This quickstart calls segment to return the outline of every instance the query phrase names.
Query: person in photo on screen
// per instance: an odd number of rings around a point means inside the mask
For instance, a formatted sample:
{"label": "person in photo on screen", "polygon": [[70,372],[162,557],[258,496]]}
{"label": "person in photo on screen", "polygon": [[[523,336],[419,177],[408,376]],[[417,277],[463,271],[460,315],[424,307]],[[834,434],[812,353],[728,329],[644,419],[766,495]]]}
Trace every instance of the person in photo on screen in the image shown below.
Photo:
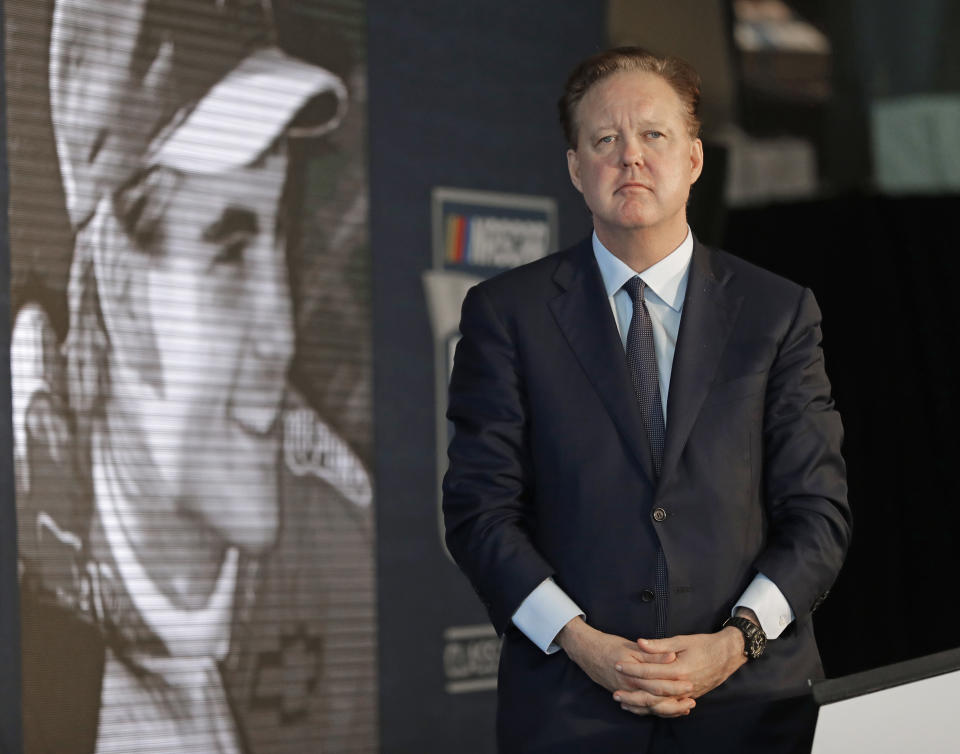
{"label": "person in photo on screen", "polygon": [[[288,174],[288,138],[324,136],[340,124],[348,103],[345,83],[326,69],[291,57],[248,31],[259,26],[226,13],[223,22],[237,22],[236,49],[202,95],[192,99],[190,86],[177,86],[177,37],[158,32],[159,44],[143,49],[151,5],[65,1],[55,10],[51,60],[51,104],[67,206],[77,231],[69,284],[69,329],[60,358],[43,308],[30,303],[19,311],[13,333],[14,401],[18,407],[18,470],[27,543],[38,542],[32,570],[40,586],[88,617],[105,639],[96,739],[97,752],[145,751],[238,752],[255,748],[234,711],[251,705],[250,668],[260,672],[255,645],[274,646],[250,628],[266,579],[287,589],[287,601],[301,593],[289,574],[291,563],[306,574],[305,545],[276,552],[284,517],[316,527],[322,502],[346,508],[352,537],[368,537],[371,490],[366,470],[348,445],[286,383],[294,346],[294,326],[282,213]],[[75,461],[53,464],[66,478],[74,474],[90,492],[65,506],[47,498],[30,464],[40,458],[62,459],[72,453]],[[133,40],[142,45],[127,49],[131,70],[147,59],[146,76],[123,80],[89,54],[98,44],[123,47]],[[300,690],[306,696],[323,677],[321,651],[308,615],[297,620],[296,632],[313,681]],[[110,84],[95,102],[89,96],[96,71]],[[232,667],[240,681],[233,696],[224,680]],[[92,41],[77,32],[88,25],[103,33]],[[317,704],[301,699],[320,726]],[[216,19],[220,4],[210,3],[205,20]],[[314,480],[292,505],[305,476]],[[28,452],[33,445],[45,446],[46,455]],[[351,699],[340,716],[351,721]],[[135,113],[141,120],[110,122]]]}

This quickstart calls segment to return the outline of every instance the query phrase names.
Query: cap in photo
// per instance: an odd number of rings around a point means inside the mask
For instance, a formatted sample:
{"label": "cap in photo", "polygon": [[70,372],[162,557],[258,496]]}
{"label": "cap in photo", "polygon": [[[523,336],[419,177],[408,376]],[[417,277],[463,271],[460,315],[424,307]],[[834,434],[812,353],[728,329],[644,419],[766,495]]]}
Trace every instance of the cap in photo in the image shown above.
{"label": "cap in photo", "polygon": [[322,96],[331,98],[331,106],[319,120],[306,124],[298,124],[297,131],[307,130],[311,136],[319,136],[336,128],[343,116],[347,105],[347,90],[342,80],[326,69],[292,57],[275,47],[266,47],[250,54],[220,80],[193,106],[177,114],[148,147],[146,165],[168,167],[185,173],[215,174],[250,165],[275,141],[308,102]]}

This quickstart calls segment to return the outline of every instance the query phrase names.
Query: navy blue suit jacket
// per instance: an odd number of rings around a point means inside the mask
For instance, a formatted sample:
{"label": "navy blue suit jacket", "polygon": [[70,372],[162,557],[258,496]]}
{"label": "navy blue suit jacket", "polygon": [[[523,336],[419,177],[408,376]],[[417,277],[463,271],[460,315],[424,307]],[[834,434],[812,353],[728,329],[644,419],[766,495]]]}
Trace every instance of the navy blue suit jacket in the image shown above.
{"label": "navy blue suit jacket", "polygon": [[[655,636],[655,606],[640,595],[655,585],[655,553],[662,546],[669,567],[668,635],[715,632],[758,571],[775,581],[798,617],[760,660],[747,663],[725,683],[702,698],[693,714],[676,724],[677,735],[696,743],[740,726],[764,704],[806,693],[806,680],[823,675],[809,617],[835,580],[847,549],[851,521],[841,454],[842,426],[830,395],[821,348],[820,313],[811,292],[728,254],[695,242],[668,398],[665,453],[659,484],[654,484],[648,443],[626,365],[624,351],[590,243],[578,245],[473,287],[463,304],[461,330],[450,387],[449,417],[455,428],[443,491],[448,548],[484,603],[497,630],[504,635],[498,692],[498,731],[502,751],[557,751],[594,744],[604,750],[640,751],[655,721],[626,713],[562,653],[547,657],[510,623],[520,601],[549,576],[583,608],[592,627],[631,639]],[[652,509],[663,508],[667,518],[655,522]],[[729,709],[747,710],[739,724]]]}

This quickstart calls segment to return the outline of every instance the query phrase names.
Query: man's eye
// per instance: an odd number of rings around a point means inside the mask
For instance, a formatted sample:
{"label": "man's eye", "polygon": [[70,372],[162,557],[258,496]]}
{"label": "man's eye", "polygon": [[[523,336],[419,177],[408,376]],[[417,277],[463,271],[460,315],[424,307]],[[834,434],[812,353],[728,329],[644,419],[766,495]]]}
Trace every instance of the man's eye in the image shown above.
{"label": "man's eye", "polygon": [[612,144],[615,140],[615,136],[611,135],[607,135],[600,138],[598,143],[607,144]]}
{"label": "man's eye", "polygon": [[662,132],[656,131],[648,131],[647,134],[648,138],[653,139],[658,139],[662,137],[663,136]]}
{"label": "man's eye", "polygon": [[251,234],[244,232],[235,232],[225,239],[220,246],[220,250],[213,260],[214,264],[238,264],[243,262],[244,252],[251,239]]}
{"label": "man's eye", "polygon": [[223,264],[237,265],[243,262],[243,254],[247,246],[260,233],[256,213],[246,208],[230,206],[224,209],[221,215],[202,231],[202,240],[216,250],[211,261],[211,266]]}

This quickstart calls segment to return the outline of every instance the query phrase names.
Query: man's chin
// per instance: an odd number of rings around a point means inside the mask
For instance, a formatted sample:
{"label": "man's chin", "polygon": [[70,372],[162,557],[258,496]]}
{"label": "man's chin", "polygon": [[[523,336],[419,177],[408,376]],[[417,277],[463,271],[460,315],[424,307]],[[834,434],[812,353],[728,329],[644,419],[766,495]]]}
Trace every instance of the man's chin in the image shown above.
{"label": "man's chin", "polygon": [[194,511],[228,546],[236,546],[254,555],[273,546],[279,526],[279,507],[276,465],[271,456],[270,464],[225,467],[208,474],[197,484],[193,484],[181,499],[193,501],[186,506]]}

